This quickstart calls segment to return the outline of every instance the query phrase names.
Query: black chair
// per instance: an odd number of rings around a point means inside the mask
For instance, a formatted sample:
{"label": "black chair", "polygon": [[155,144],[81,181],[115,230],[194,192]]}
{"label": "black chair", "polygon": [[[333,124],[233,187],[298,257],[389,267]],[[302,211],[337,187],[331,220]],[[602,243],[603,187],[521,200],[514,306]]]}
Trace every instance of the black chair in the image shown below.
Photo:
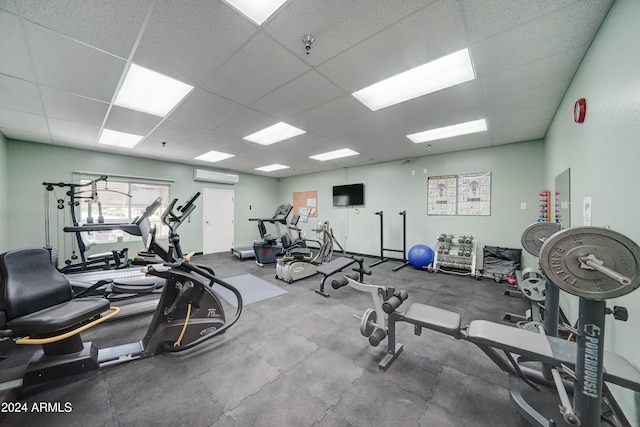
{"label": "black chair", "polygon": [[[15,339],[16,344],[33,344],[42,346],[42,351],[35,351],[23,382],[28,385],[65,377],[69,375],[69,370],[82,372],[98,368],[97,349],[94,344],[81,342],[80,332],[117,314],[118,308],[111,308],[108,300],[103,298],[84,298],[74,299],[71,286],[67,278],[52,265],[48,251],[43,248],[35,248],[10,251],[0,255],[0,336]],[[111,309],[110,314],[103,317],[99,315]]]}

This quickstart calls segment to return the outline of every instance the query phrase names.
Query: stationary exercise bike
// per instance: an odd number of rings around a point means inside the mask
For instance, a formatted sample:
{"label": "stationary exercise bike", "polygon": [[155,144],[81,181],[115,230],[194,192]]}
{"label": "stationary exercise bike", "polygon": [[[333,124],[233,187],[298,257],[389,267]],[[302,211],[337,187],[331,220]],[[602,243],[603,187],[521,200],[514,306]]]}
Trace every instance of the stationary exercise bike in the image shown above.
{"label": "stationary exercise bike", "polygon": [[[45,248],[14,250],[0,255],[0,337],[5,342],[10,341],[17,345],[35,345],[42,346],[32,356],[25,369],[19,369],[25,374],[16,378],[6,377],[17,370],[1,369],[0,391],[31,386],[127,361],[150,357],[163,352],[181,352],[192,348],[224,332],[238,321],[243,307],[241,294],[236,288],[215,276],[211,269],[190,262],[190,255],[183,255],[179,237],[172,226],[180,216],[192,211],[195,207],[192,197],[187,204],[174,209],[178,199],[173,200],[162,215],[162,221],[171,229],[169,250],[175,260],[160,266],[148,266],[148,274],[163,278],[166,282],[149,327],[142,340],[99,350],[94,343],[81,341],[80,333],[118,314],[119,308],[111,306],[109,299],[98,297],[74,298],[68,279],[51,264],[49,253]],[[233,292],[238,306],[232,319],[228,320],[219,297],[212,288],[215,283]],[[8,364],[13,352],[8,352],[6,360],[0,361],[0,368]]]}
{"label": "stationary exercise bike", "polygon": [[[461,316],[457,313],[420,303],[413,303],[403,312],[398,310],[408,297],[407,292],[384,286],[365,284],[348,276],[333,281],[332,286],[336,289],[346,285],[371,294],[374,302],[374,308],[367,309],[360,319],[360,332],[376,347],[386,338],[388,342],[387,353],[379,364],[380,371],[386,371],[402,352],[404,346],[396,341],[396,324],[403,322],[413,325],[415,334],[420,335],[423,328],[446,334],[456,339],[469,341],[481,349],[498,367],[509,375],[509,392],[519,414],[532,425],[551,427],[557,425],[555,420],[542,414],[527,401],[522,393],[522,388],[528,386],[536,390],[556,390],[559,400],[560,415],[569,426],[599,427],[605,423],[616,426],[631,426],[605,383],[611,383],[640,393],[640,372],[619,354],[604,351],[605,315],[612,314],[619,320],[627,320],[605,306],[605,300],[622,296],[640,287],[640,247],[625,236],[607,229],[592,227],[578,227],[555,233],[546,239],[540,250],[540,264],[549,285],[555,288],[555,292],[546,291],[545,327],[535,331],[482,320],[474,320],[466,327],[461,327]],[[560,289],[579,297],[579,314],[575,342],[557,338],[557,294]]]}

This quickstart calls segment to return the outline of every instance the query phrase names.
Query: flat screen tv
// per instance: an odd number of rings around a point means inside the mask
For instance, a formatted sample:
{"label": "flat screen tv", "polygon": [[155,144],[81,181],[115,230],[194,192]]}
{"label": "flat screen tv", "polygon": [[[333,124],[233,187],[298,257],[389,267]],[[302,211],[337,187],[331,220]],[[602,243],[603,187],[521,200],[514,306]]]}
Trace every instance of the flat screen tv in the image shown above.
{"label": "flat screen tv", "polygon": [[360,183],[358,184],[354,184],[334,186],[333,189],[333,206],[341,206],[364,205],[364,184]]}

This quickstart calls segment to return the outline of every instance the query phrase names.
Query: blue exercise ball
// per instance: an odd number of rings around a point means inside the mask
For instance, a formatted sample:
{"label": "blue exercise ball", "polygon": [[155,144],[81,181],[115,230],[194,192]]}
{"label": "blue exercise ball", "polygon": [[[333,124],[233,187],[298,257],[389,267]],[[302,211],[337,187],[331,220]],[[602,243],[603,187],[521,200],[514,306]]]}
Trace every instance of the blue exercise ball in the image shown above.
{"label": "blue exercise ball", "polygon": [[408,261],[414,268],[419,269],[424,269],[433,263],[434,259],[434,252],[429,246],[422,244],[412,246],[408,253]]}

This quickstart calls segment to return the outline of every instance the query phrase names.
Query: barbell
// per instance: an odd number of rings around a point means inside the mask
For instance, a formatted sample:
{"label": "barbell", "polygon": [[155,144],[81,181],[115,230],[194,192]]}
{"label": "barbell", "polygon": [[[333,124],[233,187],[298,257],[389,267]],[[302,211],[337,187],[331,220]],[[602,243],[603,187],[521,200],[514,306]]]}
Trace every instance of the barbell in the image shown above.
{"label": "barbell", "polygon": [[604,228],[583,226],[559,231],[546,238],[540,248],[539,255],[540,267],[548,280],[564,291],[582,298],[598,301],[623,296],[640,287],[640,247],[630,239],[620,233]]}

